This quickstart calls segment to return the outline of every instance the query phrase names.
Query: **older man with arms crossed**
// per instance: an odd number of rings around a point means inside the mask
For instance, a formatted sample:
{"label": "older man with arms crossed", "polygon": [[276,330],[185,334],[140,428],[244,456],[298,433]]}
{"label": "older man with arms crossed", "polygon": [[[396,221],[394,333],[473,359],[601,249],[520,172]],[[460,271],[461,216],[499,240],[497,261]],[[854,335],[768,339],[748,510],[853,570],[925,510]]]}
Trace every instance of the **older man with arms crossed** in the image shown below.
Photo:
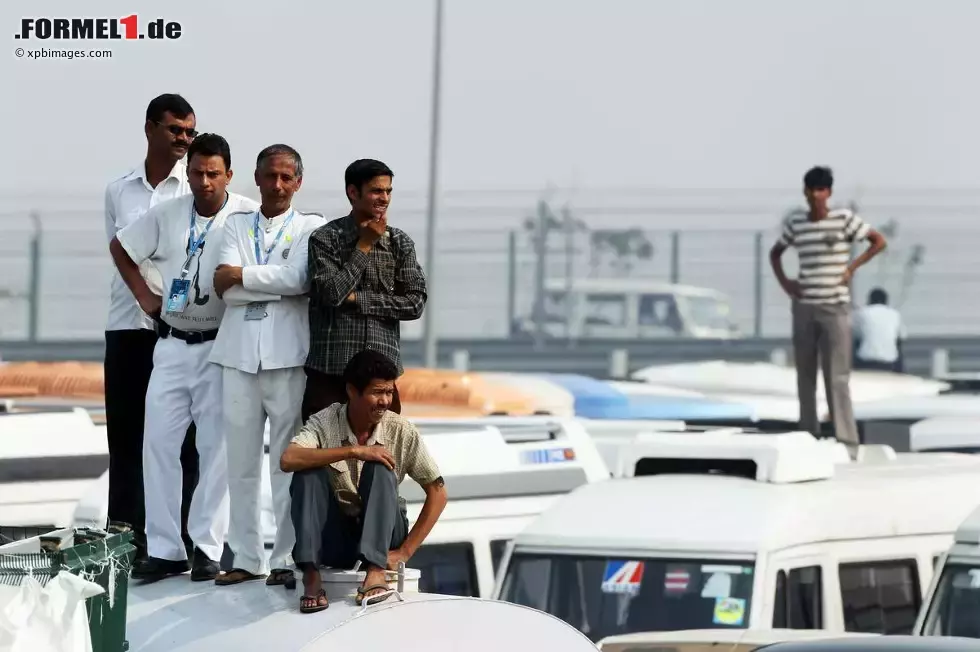
{"label": "older man with arms crossed", "polygon": [[[350,569],[359,559],[367,574],[357,596],[358,604],[384,600],[388,596],[385,569],[396,570],[400,562],[407,562],[420,547],[445,508],[447,497],[444,481],[418,430],[403,416],[389,411],[399,370],[392,361],[379,352],[367,350],[352,356],[343,373],[348,400],[336,403],[313,415],[281,456],[282,471],[292,472],[292,519],[296,530],[295,563],[302,569],[305,591],[299,608],[305,613],[320,611],[329,605],[321,584],[319,565]],[[426,497],[418,519],[409,531],[405,501],[397,491],[406,474],[422,487]]]}
{"label": "older man with arms crossed", "polygon": [[[225,220],[231,212],[259,208],[255,201],[225,190],[232,177],[230,149],[226,140],[217,134],[201,134],[188,149],[188,180],[193,194],[159,204],[123,230],[110,242],[110,250],[122,277],[147,313],[161,312],[161,338],[154,350],[154,366],[146,397],[144,469],[148,558],[133,569],[133,576],[151,582],[190,570],[194,582],[216,578],[228,525],[228,491],[227,464],[222,417],[222,371],[208,359],[225,309],[224,302],[213,293],[212,281]],[[196,444],[200,457],[200,478],[193,495],[187,528],[195,546],[191,566],[179,531],[181,474],[178,460],[186,429],[193,418],[197,427]],[[149,289],[139,271],[139,264],[150,260],[160,271],[166,293],[163,299]]]}
{"label": "older man with arms crossed", "polygon": [[[326,222],[319,214],[295,211],[291,202],[303,181],[303,162],[297,150],[279,143],[265,148],[258,154],[254,176],[262,199],[260,210],[229,215],[214,281],[215,290],[228,304],[210,360],[223,367],[223,411],[226,437],[231,516],[228,540],[234,555],[234,568],[216,577],[216,585],[229,585],[268,576],[267,585],[282,584],[293,577],[290,555],[295,539],[289,505],[289,476],[280,469],[279,458],[302,425],[301,408],[306,379],[303,367],[309,348],[307,252],[309,234]],[[271,428],[269,462],[276,527],[275,543],[267,565],[261,527],[261,490],[264,431],[267,417]]]}

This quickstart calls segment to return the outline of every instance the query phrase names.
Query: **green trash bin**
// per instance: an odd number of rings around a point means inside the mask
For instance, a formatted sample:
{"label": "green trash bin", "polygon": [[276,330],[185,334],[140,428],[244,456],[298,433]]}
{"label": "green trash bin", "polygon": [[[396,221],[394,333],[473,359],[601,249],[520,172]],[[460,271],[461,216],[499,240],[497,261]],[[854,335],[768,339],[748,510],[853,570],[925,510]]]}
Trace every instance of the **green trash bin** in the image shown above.
{"label": "green trash bin", "polygon": [[126,631],[129,577],[137,548],[132,544],[133,534],[129,531],[107,534],[86,530],[76,530],[76,542],[73,547],[54,553],[61,556],[60,567],[94,582],[104,589],[104,593],[87,599],[86,604],[92,641],[93,652],[126,652],[129,646],[126,637]]}
{"label": "green trash bin", "polygon": [[36,576],[46,571],[51,578],[63,570],[98,584],[104,589],[103,593],[86,600],[93,652],[126,652],[129,646],[126,637],[128,587],[129,575],[136,551],[132,542],[133,534],[128,531],[105,533],[97,530],[74,529],[74,546],[65,549],[43,550],[46,539],[42,534],[42,553],[3,555],[4,561],[0,573],[7,581],[31,574]]}

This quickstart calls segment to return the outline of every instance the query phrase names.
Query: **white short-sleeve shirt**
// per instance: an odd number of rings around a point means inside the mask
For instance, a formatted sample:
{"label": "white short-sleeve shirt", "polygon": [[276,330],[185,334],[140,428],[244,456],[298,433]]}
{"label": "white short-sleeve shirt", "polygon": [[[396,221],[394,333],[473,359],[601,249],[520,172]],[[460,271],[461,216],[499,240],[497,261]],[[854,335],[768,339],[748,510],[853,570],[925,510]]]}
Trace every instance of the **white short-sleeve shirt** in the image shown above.
{"label": "white short-sleeve shirt", "polygon": [[[172,327],[186,331],[203,331],[219,328],[226,304],[213,291],[213,278],[223,237],[224,224],[228,215],[237,211],[254,211],[260,205],[252,199],[230,192],[228,200],[222,209],[211,219],[202,217],[195,212],[193,195],[188,195],[158,204],[117,234],[119,242],[133,261],[138,264],[149,261],[159,270],[163,289],[163,303],[162,320]],[[190,283],[187,304],[181,313],[167,312],[166,306],[173,280],[179,278],[189,250],[191,216],[194,220],[194,239],[199,238],[210,221],[214,222],[190,263],[187,279]]]}
{"label": "white short-sleeve shirt", "polygon": [[[107,185],[104,198],[105,228],[108,243],[122,229],[135,221],[155,205],[190,193],[184,161],[178,161],[165,179],[153,188],[146,179],[145,162]],[[112,264],[109,305],[106,326],[106,331],[153,329],[153,322],[140,308],[137,301],[117,270]],[[140,269],[152,290],[162,292],[158,273],[148,261]]]}
{"label": "white short-sleeve shirt", "polygon": [[895,362],[899,356],[898,342],[906,338],[907,334],[899,312],[892,307],[882,304],[872,304],[864,307],[856,312],[853,325],[854,335],[860,342],[856,354],[860,360],[890,363]]}

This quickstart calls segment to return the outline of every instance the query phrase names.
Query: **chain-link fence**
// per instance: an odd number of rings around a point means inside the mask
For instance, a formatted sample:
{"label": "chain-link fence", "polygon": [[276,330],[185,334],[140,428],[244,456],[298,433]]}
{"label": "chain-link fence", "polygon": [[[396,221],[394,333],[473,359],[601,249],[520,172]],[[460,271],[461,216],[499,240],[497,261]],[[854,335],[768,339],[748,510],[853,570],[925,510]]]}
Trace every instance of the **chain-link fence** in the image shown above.
{"label": "chain-link fence", "polygon": [[[634,293],[649,292],[642,287],[674,284],[720,291],[728,298],[733,325],[744,335],[785,336],[789,331],[789,303],[772,277],[767,252],[778,233],[779,211],[758,217],[759,206],[733,210],[721,205],[685,212],[651,206],[648,210],[587,206],[569,213],[521,196],[521,206],[469,207],[457,202],[441,210],[433,303],[440,338],[512,337],[515,324],[528,323],[546,303],[541,294],[552,284],[606,278],[607,296],[619,285]],[[6,236],[0,243],[0,340],[41,339],[100,339],[104,328],[112,269],[99,210],[60,211],[0,215]],[[921,207],[898,220],[871,220],[891,237],[889,250],[858,273],[854,286],[855,300],[862,304],[872,286],[884,286],[902,312],[912,335],[973,334],[980,304],[980,276],[974,254],[980,231],[972,226],[971,207],[940,207],[931,212],[947,218],[938,222]],[[424,212],[415,209],[402,211],[399,225],[415,238],[419,260],[425,261]],[[606,297],[603,334],[608,335],[620,325],[625,329],[637,319],[636,311],[620,310]],[[405,338],[421,337],[421,321],[404,325]],[[788,273],[795,273],[795,253],[785,256]],[[632,227],[633,223],[664,225],[656,228]]]}

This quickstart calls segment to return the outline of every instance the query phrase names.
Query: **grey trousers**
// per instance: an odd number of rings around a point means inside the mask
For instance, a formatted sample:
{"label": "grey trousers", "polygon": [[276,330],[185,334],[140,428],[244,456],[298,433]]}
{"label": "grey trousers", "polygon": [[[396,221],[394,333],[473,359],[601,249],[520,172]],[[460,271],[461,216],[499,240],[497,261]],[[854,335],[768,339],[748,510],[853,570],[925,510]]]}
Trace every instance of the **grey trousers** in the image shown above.
{"label": "grey trousers", "polygon": [[398,548],[407,536],[408,528],[407,514],[399,506],[395,474],[380,463],[369,462],[363,464],[358,490],[362,503],[361,514],[355,518],[343,512],[333,493],[327,469],[317,469],[293,473],[290,489],[291,499],[291,514],[296,536],[292,559],[300,569],[311,564],[350,569],[356,561],[386,568],[388,551]]}
{"label": "grey trousers", "polygon": [[822,371],[829,410],[836,438],[853,450],[860,442],[853,411],[849,387],[849,381],[852,364],[851,306],[847,304],[807,304],[793,301],[793,340],[800,411],[800,427],[818,436],[820,431],[816,400],[818,360]]}

